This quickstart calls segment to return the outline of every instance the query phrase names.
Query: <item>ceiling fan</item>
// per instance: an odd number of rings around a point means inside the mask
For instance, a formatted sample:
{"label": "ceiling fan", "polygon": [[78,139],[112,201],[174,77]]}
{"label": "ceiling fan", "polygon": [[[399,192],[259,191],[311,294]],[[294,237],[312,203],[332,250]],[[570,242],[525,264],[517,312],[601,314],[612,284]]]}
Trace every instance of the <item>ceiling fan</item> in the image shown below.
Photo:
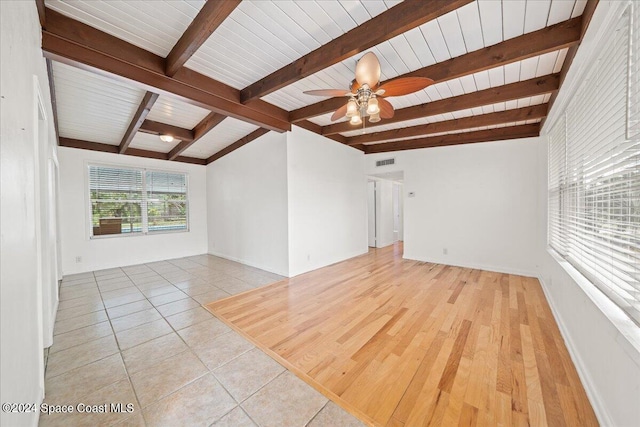
{"label": "ceiling fan", "polygon": [[344,106],[335,111],[331,118],[332,122],[338,120],[345,116],[350,119],[350,124],[355,125],[364,124],[365,118],[369,116],[369,123],[375,123],[383,119],[393,118],[394,108],[384,97],[400,96],[410,94],[423,89],[434,83],[432,79],[421,77],[409,77],[392,80],[379,86],[381,73],[379,60],[374,53],[368,52],[356,63],[355,78],[350,85],[350,90],[326,89],[305,91],[304,94],[319,96],[348,96],[349,100]]}

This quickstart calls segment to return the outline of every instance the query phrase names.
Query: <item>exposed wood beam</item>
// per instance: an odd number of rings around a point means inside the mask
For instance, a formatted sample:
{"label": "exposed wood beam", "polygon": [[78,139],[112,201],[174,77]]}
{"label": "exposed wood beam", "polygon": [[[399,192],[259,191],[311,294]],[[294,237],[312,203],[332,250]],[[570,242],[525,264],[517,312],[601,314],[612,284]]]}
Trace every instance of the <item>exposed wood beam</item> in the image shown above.
{"label": "exposed wood beam", "polygon": [[[587,30],[596,8],[600,0],[588,0],[585,6],[581,19],[580,39],[577,43],[569,48],[565,57],[560,73],[560,81],[559,86],[561,87],[571,66],[581,42]],[[558,95],[558,91],[551,96],[549,103],[549,109],[550,111]],[[543,120],[542,125],[544,125],[545,120]]]}
{"label": "exposed wood beam", "polygon": [[347,138],[347,145],[357,145],[379,141],[407,138],[443,132],[448,132],[473,128],[542,118],[547,115],[548,104],[541,104],[539,105],[473,116],[409,127],[402,128],[356,136]]}
{"label": "exposed wood beam", "polygon": [[222,83],[183,67],[172,77],[165,75],[165,59],[154,54],[94,28],[60,14],[47,8],[47,28],[42,34],[42,46],[46,57],[80,68],[122,78],[135,83],[146,90],[161,94],[169,94],[191,104],[272,130],[282,132],[290,130],[288,119],[288,112],[265,102],[253,102],[244,106],[240,101],[240,92]]}
{"label": "exposed wood beam", "polygon": [[169,160],[174,160],[183,152],[201,138],[208,132],[224,120],[227,117],[216,113],[211,113],[197,124],[191,132],[193,133],[193,140],[183,140],[175,147],[170,151],[168,156]]}
{"label": "exposed wood beam", "polygon": [[142,123],[138,131],[156,135],[170,135],[181,141],[168,153],[167,160],[175,160],[183,152],[201,138],[208,132],[224,120],[226,116],[215,113],[210,113],[191,130],[163,123],[147,120]]}
{"label": "exposed wood beam", "polygon": [[540,128],[540,123],[526,125],[516,126],[463,133],[451,134],[408,140],[398,141],[386,143],[374,144],[365,146],[365,154],[407,150],[473,143],[513,139],[539,136]]}
{"label": "exposed wood beam", "polygon": [[174,46],[166,58],[165,71],[167,76],[173,76],[189,59],[238,5],[241,0],[209,0],[203,6],[197,15],[178,41]]}
{"label": "exposed wood beam", "polygon": [[443,0],[435,1],[413,0],[406,0],[337,38],[243,89],[240,94],[243,102],[259,98],[348,58],[403,33],[467,4],[474,0]]}
{"label": "exposed wood beam", "polygon": [[139,129],[140,132],[156,135],[170,135],[177,139],[184,141],[193,141],[194,138],[194,134],[192,130],[186,129],[171,125],[154,121],[148,120],[144,120]]}
{"label": "exposed wood beam", "polygon": [[179,156],[172,160],[174,161],[200,165],[206,165],[206,159],[197,158],[191,157]]}
{"label": "exposed wood beam", "polygon": [[[439,63],[434,64],[398,77],[428,77],[438,83],[457,78],[543,54],[576,45],[580,39],[584,18],[577,17],[485,48]],[[345,104],[345,97],[328,98],[319,102],[290,112],[289,119],[292,123],[333,111]]]}
{"label": "exposed wood beam", "polygon": [[585,6],[583,13],[579,18],[581,19],[580,34],[579,41],[569,48],[560,72],[560,86],[561,86],[571,65],[580,44],[587,30],[599,1],[600,0],[588,0]]}
{"label": "exposed wood beam", "polygon": [[36,5],[40,24],[42,29],[46,28],[46,11],[45,0],[35,0]]}
{"label": "exposed wood beam", "polygon": [[167,160],[166,153],[157,152],[149,150],[131,148],[124,154],[128,155],[140,157],[150,158],[162,160]]}
{"label": "exposed wood beam", "polygon": [[148,114],[158,98],[159,95],[155,93],[147,91],[144,96],[127,129],[119,146],[119,153],[121,154],[125,153],[138,130],[140,129]]}
{"label": "exposed wood beam", "polygon": [[267,129],[260,128],[242,138],[216,153],[211,156],[206,160],[206,164],[209,164],[232,152],[254,140],[270,131]]}
{"label": "exposed wood beam", "polygon": [[214,113],[210,113],[196,125],[193,129],[194,136],[194,140],[197,140],[203,136],[223,121],[226,117],[222,115]]}
{"label": "exposed wood beam", "polygon": [[82,149],[112,153],[118,153],[118,146],[114,145],[106,144],[74,139],[62,137],[60,137],[60,141],[59,145],[64,147],[68,147]]}
{"label": "exposed wood beam", "polygon": [[[296,125],[312,132],[322,135],[322,126],[307,120],[296,123]],[[335,134],[333,135],[329,135],[325,136],[325,137],[344,144],[347,144],[348,138],[343,136],[339,134]]]}
{"label": "exposed wood beam", "polygon": [[54,127],[56,136],[57,142],[59,146],[59,130],[57,108],[57,104],[55,88],[55,83],[54,79],[52,62],[50,59],[46,59],[46,63],[48,79],[49,83],[50,95],[52,107]]}
{"label": "exposed wood beam", "polygon": [[291,123],[297,124],[298,122],[334,111],[346,104],[347,100],[345,97],[332,97],[334,98],[329,98],[292,111],[289,114],[289,119]]}
{"label": "exposed wood beam", "polygon": [[[119,151],[119,145],[114,145],[106,144],[68,138],[60,137],[60,146],[81,149],[104,152],[117,154]],[[168,160],[168,154],[149,150],[130,148],[123,154],[133,156],[157,159],[164,160]],[[203,159],[179,156],[175,161],[205,165],[205,160]]]}
{"label": "exposed wood beam", "polygon": [[[513,100],[531,96],[540,95],[557,91],[559,86],[559,74],[553,74],[532,79],[487,89],[480,91],[418,105],[397,110],[393,118],[382,120],[377,123],[367,123],[366,126],[370,128],[440,114]],[[322,127],[322,135],[328,135],[356,130],[359,128],[350,125],[347,121]]]}

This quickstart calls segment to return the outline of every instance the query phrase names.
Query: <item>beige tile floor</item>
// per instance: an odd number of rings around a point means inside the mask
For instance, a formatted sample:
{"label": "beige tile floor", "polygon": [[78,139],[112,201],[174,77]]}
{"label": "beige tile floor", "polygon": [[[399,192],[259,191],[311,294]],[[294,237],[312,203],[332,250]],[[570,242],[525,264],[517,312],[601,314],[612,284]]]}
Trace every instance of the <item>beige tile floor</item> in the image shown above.
{"label": "beige tile floor", "polygon": [[53,345],[46,352],[46,404],[75,406],[80,403],[100,409],[102,404],[133,404],[133,412],[83,413],[40,415],[41,426],[274,426],[362,426],[360,422],[287,370],[204,309],[203,304],[279,280],[280,276],[209,255],[191,257],[67,276],[62,281]]}

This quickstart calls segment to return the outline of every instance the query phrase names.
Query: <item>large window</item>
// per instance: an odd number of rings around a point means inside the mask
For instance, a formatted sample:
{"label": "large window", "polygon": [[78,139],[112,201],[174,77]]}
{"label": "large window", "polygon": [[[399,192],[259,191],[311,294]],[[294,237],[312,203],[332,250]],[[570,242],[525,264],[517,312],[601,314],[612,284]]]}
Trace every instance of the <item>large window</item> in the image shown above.
{"label": "large window", "polygon": [[562,118],[555,123],[549,134],[548,220],[549,244],[554,249],[627,313],[640,325],[640,138],[636,131],[637,121],[638,90],[629,73],[635,65],[633,61],[640,50],[634,40],[632,28],[637,32],[639,25],[632,18],[639,15],[630,6],[618,22],[602,49],[598,60],[591,64],[586,76],[568,105]]}
{"label": "large window", "polygon": [[91,204],[91,236],[97,236],[121,234],[127,235],[188,229],[188,213],[187,180],[186,174],[180,173],[89,165],[89,188]]}

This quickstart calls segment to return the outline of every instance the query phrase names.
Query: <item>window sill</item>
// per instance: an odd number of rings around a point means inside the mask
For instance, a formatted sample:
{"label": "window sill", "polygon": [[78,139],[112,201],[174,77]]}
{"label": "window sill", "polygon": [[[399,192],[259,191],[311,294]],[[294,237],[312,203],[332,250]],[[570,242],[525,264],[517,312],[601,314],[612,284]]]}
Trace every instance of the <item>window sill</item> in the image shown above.
{"label": "window sill", "polygon": [[640,327],[633,322],[625,312],[621,309],[583,275],[568,262],[559,255],[554,249],[547,247],[547,251],[551,256],[567,273],[576,283],[588,297],[613,325],[617,330],[616,341],[623,347],[625,351],[638,367],[640,367]]}
{"label": "window sill", "polygon": [[98,240],[116,238],[123,238],[138,237],[158,235],[173,234],[183,233],[187,233],[191,230],[189,228],[182,230],[170,230],[147,232],[148,233],[140,232],[129,233],[111,234],[99,235],[93,236],[89,236],[89,240]]}

